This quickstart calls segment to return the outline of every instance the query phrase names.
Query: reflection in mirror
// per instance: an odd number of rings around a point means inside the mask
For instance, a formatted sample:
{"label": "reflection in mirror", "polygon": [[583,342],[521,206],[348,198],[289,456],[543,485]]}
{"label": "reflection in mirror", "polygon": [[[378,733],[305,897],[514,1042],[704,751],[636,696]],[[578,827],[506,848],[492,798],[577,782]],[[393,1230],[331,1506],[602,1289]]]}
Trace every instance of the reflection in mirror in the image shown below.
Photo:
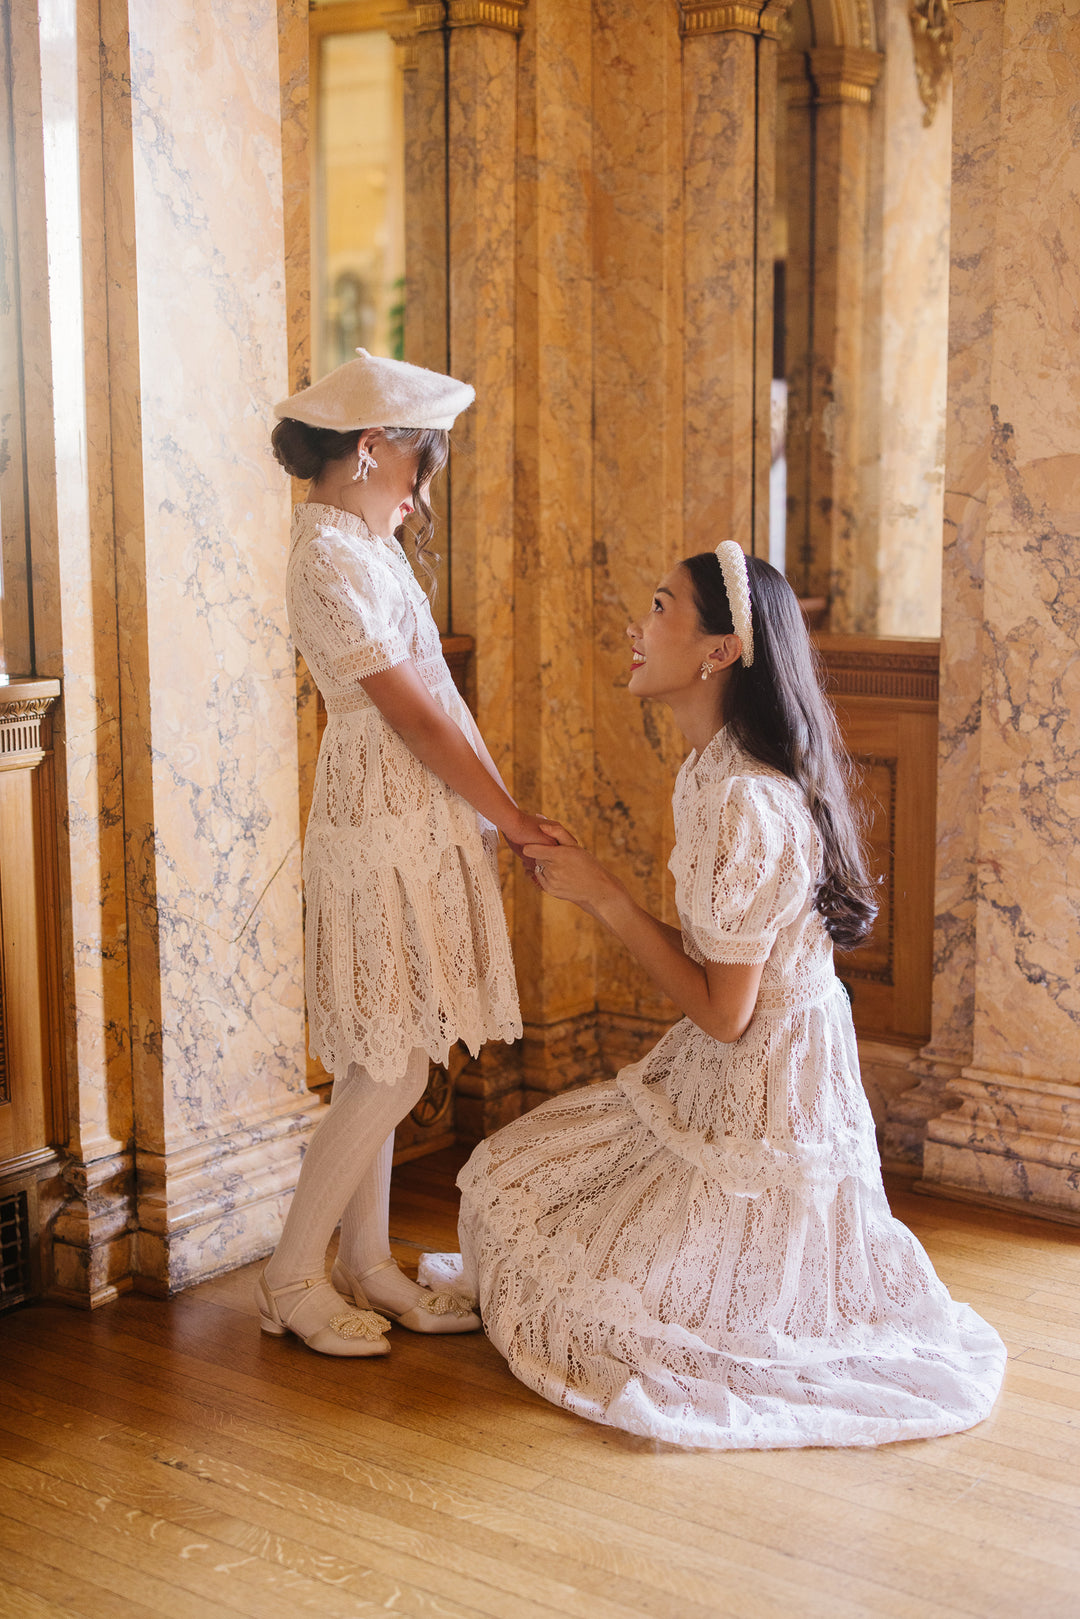
{"label": "reflection in mirror", "polygon": [[325,4],[311,15],[311,81],[316,160],[312,274],[314,371],[319,376],[353,356],[356,347],[403,359],[404,237],[404,173],[403,84],[393,42],[383,24],[386,5]]}
{"label": "reflection in mirror", "polygon": [[946,87],[930,124],[920,100],[906,0],[884,0],[872,9],[858,0],[794,0],[781,40],[774,251],[776,261],[770,555],[811,609],[811,619],[835,632],[936,637],[940,623],[947,334],[951,98]]}

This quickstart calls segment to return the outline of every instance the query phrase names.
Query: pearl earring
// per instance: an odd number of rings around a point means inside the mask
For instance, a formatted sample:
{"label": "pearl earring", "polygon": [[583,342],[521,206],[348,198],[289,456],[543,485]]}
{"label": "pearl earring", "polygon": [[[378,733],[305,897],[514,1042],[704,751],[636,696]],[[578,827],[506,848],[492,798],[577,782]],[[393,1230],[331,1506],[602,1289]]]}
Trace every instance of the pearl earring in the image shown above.
{"label": "pearl earring", "polygon": [[700,678],[704,681],[708,679],[712,671],[710,666],[707,660],[704,660],[700,667]]}
{"label": "pearl earring", "polygon": [[357,470],[354,474],[351,481],[367,481],[370,470],[379,465],[367,447],[361,444],[358,451]]}

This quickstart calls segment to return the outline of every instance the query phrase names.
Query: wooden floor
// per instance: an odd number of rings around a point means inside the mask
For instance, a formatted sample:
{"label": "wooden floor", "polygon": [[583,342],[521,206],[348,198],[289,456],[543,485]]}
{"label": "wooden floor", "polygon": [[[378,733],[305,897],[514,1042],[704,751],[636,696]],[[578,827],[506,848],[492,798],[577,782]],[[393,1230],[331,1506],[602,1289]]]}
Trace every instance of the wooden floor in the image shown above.
{"label": "wooden floor", "polygon": [[[258,1332],[250,1295],[255,1268],[203,1285],[168,1303],[131,1295],[90,1315],[52,1306],[26,1308],[0,1320],[0,1616],[84,1616],[89,1619],[398,1615],[508,1619],[745,1616],[750,1619],[820,1619],[1080,1616],[1080,1250],[1076,1231],[900,1193],[895,1211],[918,1233],[955,1296],[972,1302],[1005,1336],[1011,1355],[1006,1392],[991,1420],[966,1435],[860,1451],[687,1454],[647,1446],[552,1408],[516,1383],[482,1335],[446,1340],[393,1332],[393,1354],[383,1361],[332,1361]],[[399,1257],[453,1245],[453,1152],[399,1169],[393,1223]]]}

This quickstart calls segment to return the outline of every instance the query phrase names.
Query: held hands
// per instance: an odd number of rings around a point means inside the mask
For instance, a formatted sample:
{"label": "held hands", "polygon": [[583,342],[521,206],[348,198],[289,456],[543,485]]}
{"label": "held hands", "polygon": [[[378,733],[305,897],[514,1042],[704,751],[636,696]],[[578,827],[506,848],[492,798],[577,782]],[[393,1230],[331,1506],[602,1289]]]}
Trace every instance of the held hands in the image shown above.
{"label": "held hands", "polygon": [[525,845],[524,856],[535,863],[534,880],[542,891],[554,897],[571,901],[592,915],[599,916],[605,902],[622,892],[622,886],[590,852],[581,847],[571,833],[558,823],[540,820],[541,829],[556,846],[529,843]]}
{"label": "held hands", "polygon": [[540,817],[522,813],[516,818],[513,826],[502,828],[503,835],[515,855],[522,860],[526,870],[531,876],[534,872],[534,860],[528,857],[525,851],[524,845],[550,847],[555,846],[555,840],[545,829],[546,825]]}

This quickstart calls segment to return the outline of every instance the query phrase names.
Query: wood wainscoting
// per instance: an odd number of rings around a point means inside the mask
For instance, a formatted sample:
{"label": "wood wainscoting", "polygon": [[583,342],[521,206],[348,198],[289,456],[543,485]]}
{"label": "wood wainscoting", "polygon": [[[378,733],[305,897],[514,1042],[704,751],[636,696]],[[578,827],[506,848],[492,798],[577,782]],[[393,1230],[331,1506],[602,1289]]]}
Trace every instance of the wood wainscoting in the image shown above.
{"label": "wood wainscoting", "polygon": [[928,639],[889,639],[821,633],[815,637],[828,673],[828,688],[836,706],[846,745],[859,766],[874,872],[881,881],[880,911],[872,936],[859,951],[837,954],[837,971],[850,990],[860,1047],[891,1047],[901,1068],[930,1037],[931,1011],[938,718],[939,641]]}
{"label": "wood wainscoting", "polygon": [[42,1285],[39,1245],[46,1212],[40,1193],[43,1181],[56,1176],[65,1128],[61,1074],[58,929],[60,913],[57,880],[55,800],[52,769],[51,710],[60,693],[60,681],[27,679],[0,684],[0,1311],[39,1293]]}

